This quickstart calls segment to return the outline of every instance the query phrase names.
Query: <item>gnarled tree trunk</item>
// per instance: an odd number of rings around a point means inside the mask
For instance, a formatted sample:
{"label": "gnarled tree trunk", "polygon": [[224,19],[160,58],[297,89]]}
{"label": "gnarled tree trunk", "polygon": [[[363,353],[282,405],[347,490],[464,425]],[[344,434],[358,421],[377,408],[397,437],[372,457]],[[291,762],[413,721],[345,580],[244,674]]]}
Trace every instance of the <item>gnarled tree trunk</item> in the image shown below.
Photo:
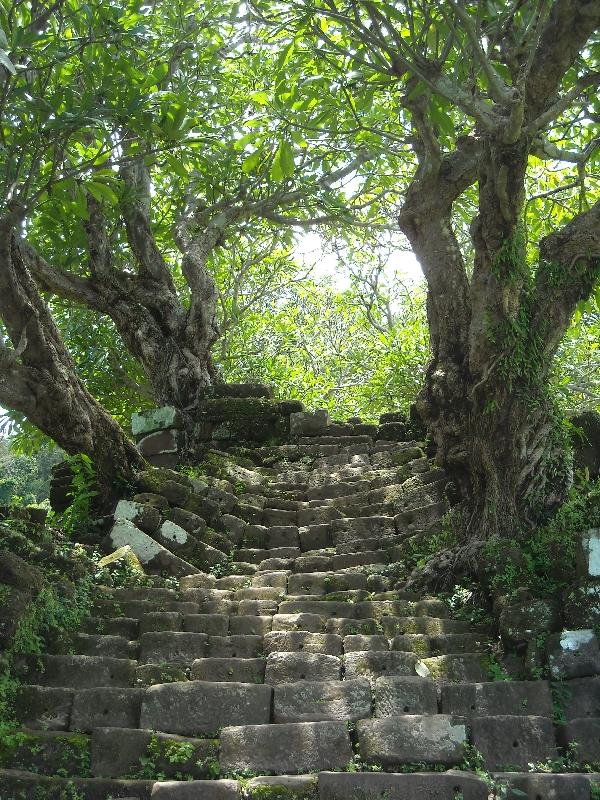
{"label": "gnarled tree trunk", "polygon": [[6,217],[0,221],[0,314],[13,347],[0,343],[0,403],[25,414],[28,420],[54,440],[69,454],[85,453],[94,461],[102,489],[109,495],[115,480],[131,480],[135,466],[143,465],[143,460],[134,445],[115,421],[93,398],[77,376],[74,364],[61,338],[48,309],[27,269],[21,252],[19,238],[13,233],[16,220]]}

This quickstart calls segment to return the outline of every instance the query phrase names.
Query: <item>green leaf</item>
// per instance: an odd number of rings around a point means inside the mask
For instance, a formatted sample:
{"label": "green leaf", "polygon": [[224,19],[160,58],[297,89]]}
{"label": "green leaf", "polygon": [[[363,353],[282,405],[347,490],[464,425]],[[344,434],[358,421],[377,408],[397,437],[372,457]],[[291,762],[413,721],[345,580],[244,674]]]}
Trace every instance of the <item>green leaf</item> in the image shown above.
{"label": "green leaf", "polygon": [[243,161],[242,166],[242,170],[245,174],[249,174],[253,172],[256,168],[260,162],[262,157],[262,150],[257,150],[251,154]]}
{"label": "green leaf", "polygon": [[86,187],[90,194],[99,202],[105,201],[112,205],[118,205],[119,199],[114,190],[104,183],[94,181],[86,184]]}
{"label": "green leaf", "polygon": [[0,64],[6,68],[12,75],[16,75],[16,70],[14,65],[8,56],[8,54],[2,49],[0,49]]}
{"label": "green leaf", "polygon": [[294,172],[294,166],[295,168],[293,151],[291,145],[288,141],[283,141],[280,146],[279,150],[280,156],[279,156],[284,177],[290,177]]}

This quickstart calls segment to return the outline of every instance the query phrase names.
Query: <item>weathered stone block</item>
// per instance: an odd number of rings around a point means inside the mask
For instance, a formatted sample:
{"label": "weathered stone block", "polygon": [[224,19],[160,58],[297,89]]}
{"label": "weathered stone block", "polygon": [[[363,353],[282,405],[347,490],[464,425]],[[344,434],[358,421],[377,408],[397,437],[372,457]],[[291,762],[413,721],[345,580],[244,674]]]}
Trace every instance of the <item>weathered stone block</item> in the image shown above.
{"label": "weathered stone block", "polygon": [[466,716],[486,716],[505,715],[525,716],[530,715],[552,717],[553,707],[549,684],[545,681],[504,681],[498,682],[449,684],[441,687],[441,707],[442,713]]}
{"label": "weathered stone block", "polygon": [[140,647],[139,660],[140,664],[153,663],[165,663],[185,665],[189,666],[196,659],[201,658],[207,655],[209,638],[206,634],[200,633],[175,631],[145,632],[140,639]]}
{"label": "weathered stone block", "polygon": [[123,728],[138,728],[141,701],[145,690],[136,688],[123,689],[119,688],[90,688],[76,691],[74,695],[73,704],[70,721],[70,729],[76,731],[90,731],[97,727],[104,726]]}
{"label": "weathered stone block", "polygon": [[420,659],[420,666],[428,672],[428,676],[440,682],[460,683],[475,682],[483,682],[491,679],[489,671],[489,657],[483,653],[470,653],[465,654],[454,654]]}
{"label": "weathered stone block", "polygon": [[224,637],[214,636],[209,637],[208,650],[208,656],[215,658],[257,658],[262,651],[262,636],[258,635],[229,635]]}
{"label": "weathered stone block", "polygon": [[319,800],[390,800],[454,800],[459,797],[463,800],[488,800],[488,787],[484,780],[464,772],[449,771],[445,773],[386,774],[366,772],[362,773],[348,773],[320,772],[319,777]]}
{"label": "weathered stone block", "polygon": [[73,689],[54,687],[46,687],[34,685],[25,685],[20,687],[15,704],[15,712],[17,720],[23,727],[35,730],[68,730],[74,694]]}
{"label": "weathered stone block", "polygon": [[183,630],[195,633],[203,633],[212,636],[226,636],[228,630],[229,620],[227,616],[223,614],[194,614],[183,616]]}
{"label": "weathered stone block", "polygon": [[588,780],[588,776],[571,774],[522,774],[515,772],[498,773],[494,773],[494,779],[502,786],[507,787],[502,796],[506,800],[558,800],[590,800],[590,786]]}
{"label": "weathered stone block", "polygon": [[326,617],[318,614],[310,613],[278,613],[273,618],[272,627],[273,631],[298,631],[323,632],[327,621]]}
{"label": "weathered stone block", "polygon": [[549,666],[552,677],[556,679],[565,679],[592,676],[600,673],[600,649],[594,630],[576,630],[570,631],[565,630],[561,632],[550,636],[546,642],[546,652]]}
{"label": "weathered stone block", "polygon": [[466,727],[450,716],[444,715],[423,716],[418,714],[370,720],[360,720],[356,725],[360,754],[365,761],[389,767],[406,763],[424,761],[428,763],[444,764],[449,766],[460,763],[464,757],[464,745],[467,740]]}
{"label": "weathered stone block", "polygon": [[324,410],[318,410],[313,412],[302,411],[296,412],[290,414],[290,436],[318,436],[325,433],[330,423],[328,411]]}
{"label": "weathered stone block", "polygon": [[151,795],[151,800],[241,800],[241,789],[239,783],[233,780],[200,780],[198,781],[162,781],[154,784]]}
{"label": "weathered stone block", "polygon": [[353,635],[348,635],[343,638],[343,647],[345,653],[361,651],[389,651],[389,641],[384,635],[377,635],[351,634]]}
{"label": "weathered stone block", "polygon": [[206,521],[199,515],[184,509],[173,507],[166,514],[166,519],[177,525],[189,533],[194,534],[203,533],[207,527]]}
{"label": "weathered stone block", "polygon": [[191,679],[196,680],[218,682],[228,682],[251,683],[259,684],[264,682],[265,666],[265,660],[261,658],[215,658],[210,657],[199,659],[193,662],[191,670]]}
{"label": "weathered stone block", "polygon": [[314,775],[308,775],[286,776],[280,775],[278,776],[264,776],[251,779],[246,786],[248,800],[287,800],[318,800],[318,777]]}
{"label": "weathered stone block", "polygon": [[500,633],[507,643],[518,646],[523,645],[540,634],[550,632],[555,628],[557,621],[557,613],[556,604],[549,600],[533,600],[522,603],[512,604],[504,607],[500,613],[499,622]]}
{"label": "weathered stone block", "polygon": [[371,717],[371,690],[369,682],[364,679],[341,681],[304,681],[276,686],[274,694],[274,719],[275,723],[298,722],[312,722],[328,720],[338,720],[353,721]]}
{"label": "weathered stone block", "polygon": [[[148,747],[153,741],[153,760],[157,771],[169,777],[175,777],[176,773],[184,773],[199,779],[212,776],[210,770],[218,759],[218,741],[210,739],[196,739],[155,732],[148,730],[104,727],[94,729],[91,738],[91,773],[96,777],[118,777],[129,774],[140,768],[141,760],[149,756]],[[189,751],[189,756],[181,760],[182,745]],[[168,757],[175,754],[179,756],[175,759]]]}
{"label": "weathered stone block", "polygon": [[162,684],[188,680],[187,670],[185,665],[163,663],[165,664],[155,664],[151,663],[138,666],[136,670],[135,682],[135,686],[139,688],[151,686],[157,684]]}
{"label": "weathered stone block", "polygon": [[183,618],[179,612],[151,612],[141,616],[140,620],[139,631],[140,635],[150,632],[165,631],[181,631]]}
{"label": "weathered stone block", "polygon": [[132,685],[136,665],[136,661],[129,659],[114,658],[101,656],[65,655],[47,655],[43,657],[44,671],[38,676],[37,681],[40,685],[60,687],[85,688],[91,685],[101,687],[105,686],[122,687],[127,687]]}
{"label": "weathered stone block", "polygon": [[224,771],[235,773],[243,771],[297,774],[315,772],[326,769],[343,769],[352,758],[352,750],[346,722],[317,722],[312,723],[281,724],[276,726],[250,725],[223,728],[221,735],[221,766]]}
{"label": "weathered stone block", "polygon": [[600,717],[600,678],[596,677],[567,680],[561,684],[561,691],[560,704],[566,720],[589,717]]}
{"label": "weathered stone block", "polygon": [[395,676],[414,676],[418,659],[416,655],[411,653],[376,651],[358,651],[344,654],[345,674],[347,678],[364,677],[374,682],[377,678],[390,675]]}
{"label": "weathered stone block", "polygon": [[45,776],[30,772],[0,769],[0,783],[3,793],[3,800],[23,800],[31,798],[43,798],[43,800],[60,800],[76,793],[75,796],[87,800],[105,800],[110,797],[126,800],[149,800],[154,781],[150,780],[63,778],[52,776]]}
{"label": "weathered stone block", "polygon": [[393,517],[377,516],[372,517],[356,518],[345,518],[331,521],[330,526],[334,544],[341,544],[353,541],[359,539],[378,537],[395,534],[396,530]]}
{"label": "weathered stone block", "polygon": [[434,683],[426,678],[408,676],[410,677],[380,677],[375,682],[375,716],[379,718],[388,717],[397,717],[405,714],[414,715],[429,715],[438,713],[437,691]]}
{"label": "weathered stone block", "polygon": [[306,631],[274,631],[265,635],[264,640],[264,649],[267,654],[278,652],[294,652],[317,653],[338,656],[342,654],[342,638],[333,634],[314,633]]}
{"label": "weathered stone block", "polygon": [[160,511],[152,505],[126,500],[120,500],[117,505],[113,515],[115,519],[125,519],[130,521],[145,533],[152,534],[156,531],[160,523],[161,517]]}
{"label": "weathered stone block", "polygon": [[214,734],[223,727],[235,722],[240,722],[250,725],[264,725],[269,722],[271,709],[272,687],[264,685],[254,685],[239,683],[211,683],[200,681],[193,681],[186,684],[181,683],[149,687],[143,700],[140,726],[144,728],[155,729],[191,736]]}
{"label": "weathered stone block", "polygon": [[273,617],[265,615],[261,616],[257,615],[239,615],[230,617],[229,630],[232,635],[258,635],[263,636],[271,631]]}
{"label": "weathered stone block", "polygon": [[485,767],[489,770],[526,770],[530,762],[539,762],[555,759],[557,754],[552,720],[546,717],[532,716],[487,716],[473,718],[470,723],[472,745],[482,754]]}
{"label": "weathered stone block", "polygon": [[139,437],[157,431],[164,430],[170,428],[183,428],[183,418],[181,414],[175,407],[169,406],[165,406],[140,413],[133,413],[132,418],[131,425],[133,437]]}
{"label": "weathered stone block", "polygon": [[318,681],[341,680],[341,670],[342,664],[341,659],[335,656],[314,653],[292,652],[274,653],[268,655],[266,665],[265,682],[269,684],[291,683],[305,680]]}
{"label": "weathered stone block", "polygon": [[179,577],[199,572],[200,570],[172,553],[138,528],[131,522],[127,520],[116,520],[111,531],[103,541],[103,546],[108,552],[128,544],[146,570],[153,572],[164,572]]}
{"label": "weathered stone block", "polygon": [[558,728],[558,742],[566,749],[571,744],[576,745],[576,758],[581,763],[600,763],[600,717],[589,717],[572,720],[565,723]]}
{"label": "weathered stone block", "polygon": [[170,429],[155,432],[145,436],[138,441],[138,450],[151,464],[155,464],[159,466],[166,466],[166,461],[157,461],[156,456],[172,456],[172,460],[173,465],[177,465],[179,452],[184,448],[186,439],[184,431]]}

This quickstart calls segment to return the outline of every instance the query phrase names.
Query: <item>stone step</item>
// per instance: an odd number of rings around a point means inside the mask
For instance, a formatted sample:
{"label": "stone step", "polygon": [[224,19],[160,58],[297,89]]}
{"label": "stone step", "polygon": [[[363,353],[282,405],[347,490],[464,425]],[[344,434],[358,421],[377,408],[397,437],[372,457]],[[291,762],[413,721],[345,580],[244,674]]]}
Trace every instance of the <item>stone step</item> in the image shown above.
{"label": "stone step", "polygon": [[90,616],[85,619],[82,624],[82,632],[89,634],[99,634],[120,636],[129,640],[134,640],[138,638],[139,632],[139,619],[135,618],[118,617],[114,618],[106,618],[95,616]]}
{"label": "stone step", "polygon": [[[512,772],[495,772],[492,777],[498,785],[504,787],[504,796],[509,800],[521,800],[523,798],[538,800],[590,800],[590,795],[593,799],[598,792],[600,784],[600,774],[565,774],[521,773],[514,771]],[[595,793],[590,793],[593,786]]]}
{"label": "stone step", "polygon": [[308,572],[306,573],[293,573],[288,580],[288,594],[293,595],[325,595],[332,592],[354,589],[366,589],[367,577],[361,573],[340,575],[333,572]]}
{"label": "stone step", "polygon": [[390,641],[385,636],[381,635],[350,634],[342,638],[343,647],[344,653],[371,650],[376,651],[390,651]]}
{"label": "stone step", "polygon": [[36,730],[52,730],[65,731],[69,729],[70,720],[73,702],[74,690],[62,687],[50,687],[28,684],[24,684],[19,687],[15,703],[15,717],[18,723],[25,728]]}
{"label": "stone step", "polygon": [[183,632],[200,633],[210,636],[226,636],[229,630],[230,618],[224,614],[212,613],[214,614],[195,614],[183,616],[182,623]]}
{"label": "stone step", "polygon": [[486,682],[492,680],[489,655],[482,653],[464,653],[430,657],[420,659],[421,668],[427,672],[429,677],[442,683],[469,683]]}
{"label": "stone step", "polygon": [[72,638],[70,642],[61,647],[62,652],[58,654],[64,654],[67,647],[72,654],[92,656],[104,656],[123,659],[137,659],[137,643],[122,636],[106,634],[97,634],[77,633]]}
{"label": "stone step", "polygon": [[129,587],[119,588],[102,586],[98,587],[100,592],[106,595],[106,599],[112,599],[118,602],[129,601],[147,601],[155,603],[160,603],[178,600],[178,594],[175,590],[161,587]]}
{"label": "stone step", "polygon": [[266,655],[276,652],[302,652],[319,653],[338,656],[342,654],[342,637],[333,634],[315,633],[301,631],[291,632],[273,631],[265,635],[263,644]]}
{"label": "stone step", "polygon": [[391,774],[368,772],[349,773],[337,772],[321,772],[318,777],[319,800],[350,800],[350,798],[360,798],[366,800],[454,800],[488,800],[488,785],[483,779],[467,772],[452,770],[444,773],[434,772],[420,772],[405,774]]}
{"label": "stone step", "polygon": [[339,681],[305,681],[276,685],[274,692],[273,718],[275,723],[306,722],[315,722],[328,720],[351,721],[370,717],[372,713],[371,687],[368,680],[362,679]]}
{"label": "stone step", "polygon": [[358,678],[366,678],[373,683],[381,676],[416,676],[416,667],[419,660],[415,654],[402,652],[380,651],[360,651],[348,652],[343,657],[345,679]]}
{"label": "stone step", "polygon": [[144,633],[140,638],[139,664],[177,664],[188,666],[196,659],[207,655],[209,648],[209,636],[205,633],[165,631]]}
{"label": "stone step", "polygon": [[273,587],[269,586],[261,587],[251,586],[253,587],[245,587],[234,592],[234,598],[236,601],[247,600],[267,600],[276,602],[282,599],[285,593],[285,587]]}
{"label": "stone step", "polygon": [[321,572],[327,572],[332,570],[333,564],[333,554],[327,553],[316,555],[304,555],[295,559],[293,565],[293,571],[296,573]]}
{"label": "stone step", "polygon": [[337,721],[288,723],[273,726],[257,725],[243,725],[224,728],[221,732],[221,766],[224,771],[234,774],[266,772],[284,774],[299,774],[334,769],[344,769],[352,759],[352,748],[346,723]]}
{"label": "stone step", "polygon": [[[435,683],[428,679],[417,676],[383,676],[376,679],[374,683],[374,709],[376,718],[391,717],[398,717],[405,714],[414,715],[429,715],[438,713],[438,693]],[[449,713],[444,709],[444,713]]]}
{"label": "stone step", "polygon": [[115,778],[134,773],[142,768],[145,760],[151,760],[157,773],[175,779],[179,775],[190,776],[195,779],[206,779],[213,778],[219,774],[219,740],[206,738],[198,739],[148,730],[102,727],[94,730],[91,735],[91,774],[96,777]]}
{"label": "stone step", "polygon": [[413,652],[425,657],[463,653],[472,653],[484,649],[490,645],[489,639],[472,633],[456,633],[433,636],[424,634],[408,634],[395,636],[390,643],[390,650]]}
{"label": "stone step", "polygon": [[397,532],[395,521],[393,517],[383,516],[368,516],[370,517],[345,518],[334,520],[330,523],[330,527],[333,541],[335,545],[343,544],[352,541],[363,539],[372,539],[396,534]]}
{"label": "stone step", "polygon": [[553,703],[548,681],[538,681],[510,681],[475,683],[459,683],[444,685],[441,689],[441,712],[448,714],[457,714],[467,717],[476,716],[492,716],[498,714],[524,716],[528,715],[553,717]]}
{"label": "stone step", "polygon": [[139,632],[140,636],[146,633],[165,631],[181,631],[183,624],[183,615],[178,612],[151,612],[142,616],[139,621]]}
{"label": "stone step", "polygon": [[228,635],[257,635],[262,636],[271,630],[273,617],[270,615],[261,615],[254,614],[250,615],[234,615],[229,618],[229,626]]}
{"label": "stone step", "polygon": [[368,601],[352,603],[324,600],[289,600],[281,602],[278,610],[280,614],[301,613],[312,613],[327,617],[342,617],[358,619],[365,618],[383,619],[390,616],[433,616],[444,617],[449,616],[449,610],[443,602],[431,598],[431,600],[413,601],[402,600]]}
{"label": "stone step", "polygon": [[501,715],[499,716],[476,716],[469,719],[470,738],[473,745],[481,755],[484,767],[490,771],[506,770],[525,771],[530,763],[539,763],[556,759],[558,755],[552,720],[547,717],[534,716]]}
{"label": "stone step", "polygon": [[41,657],[42,670],[29,675],[31,682],[42,686],[75,688],[76,689],[94,686],[101,687],[130,687],[133,683],[137,664],[136,660],[101,656],[75,655],[46,655]]}
{"label": "stone step", "polygon": [[68,733],[61,731],[30,729],[12,732],[15,736],[15,745],[1,755],[2,763],[8,763],[11,769],[35,772],[44,775],[84,776],[89,770],[91,742],[87,735],[79,733]]}
{"label": "stone step", "polygon": [[354,553],[337,554],[332,557],[332,566],[335,571],[346,570],[357,567],[364,566],[379,567],[382,571],[389,564],[389,557],[385,551],[377,550],[368,550]]}
{"label": "stone step", "polygon": [[290,683],[307,680],[314,681],[341,680],[342,674],[342,661],[341,657],[319,653],[305,652],[273,652],[268,655],[266,660],[265,683],[272,685],[283,683]]}
{"label": "stone step", "polygon": [[393,769],[400,765],[418,762],[448,766],[459,765],[464,759],[464,746],[467,742],[467,732],[465,724],[458,719],[448,715],[406,715],[401,716],[359,720],[356,724],[357,739],[361,757],[366,763],[370,763]]}
{"label": "stone step", "polygon": [[43,798],[43,800],[62,800],[62,798],[77,798],[77,800],[104,800],[109,797],[118,798],[125,800],[149,800],[155,783],[153,780],[139,780],[92,778],[69,778],[44,776],[31,772],[0,768],[0,785],[2,789],[2,800],[19,800]]}
{"label": "stone step", "polygon": [[176,683],[153,686],[147,689],[142,702],[140,727],[188,736],[204,737],[217,734],[220,729],[235,722],[250,725],[266,725],[270,722],[273,688],[266,685],[230,682],[191,681],[187,683]]}
{"label": "stone step", "polygon": [[212,636],[208,638],[208,643],[206,655],[213,658],[257,658],[263,651],[263,638],[261,635],[243,634],[231,634],[226,636]]}
{"label": "stone step", "polygon": [[265,659],[248,657],[208,657],[195,660],[191,667],[191,679],[195,680],[215,682],[264,683],[265,677]]}
{"label": "stone step", "polygon": [[272,587],[286,589],[287,587],[287,581],[291,571],[287,570],[269,571],[261,570],[251,578],[251,585],[254,587]]}
{"label": "stone step", "polygon": [[167,611],[178,612],[182,614],[198,613],[198,604],[194,602],[172,601],[166,601],[157,603],[145,600],[120,601],[114,600],[100,599],[95,602],[93,608],[94,614],[98,616],[115,618],[120,617],[124,617],[138,619],[145,614],[160,611]]}
{"label": "stone step", "polygon": [[88,732],[99,726],[134,728],[139,725],[141,703],[146,690],[142,688],[129,688],[99,687],[95,688],[78,689],[74,691],[69,725],[70,730]]}

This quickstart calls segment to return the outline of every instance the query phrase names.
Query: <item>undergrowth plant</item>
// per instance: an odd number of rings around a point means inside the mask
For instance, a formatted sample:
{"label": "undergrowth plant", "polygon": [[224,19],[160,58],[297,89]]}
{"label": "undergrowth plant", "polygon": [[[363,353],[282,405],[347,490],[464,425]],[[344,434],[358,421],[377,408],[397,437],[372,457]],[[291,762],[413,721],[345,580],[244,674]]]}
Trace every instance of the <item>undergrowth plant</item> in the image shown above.
{"label": "undergrowth plant", "polygon": [[84,454],[79,454],[74,456],[70,456],[66,459],[70,467],[72,475],[72,487],[69,493],[71,500],[69,507],[60,516],[60,523],[63,530],[70,538],[74,538],[78,528],[84,527],[92,521],[93,500],[99,495],[96,471],[90,458]]}
{"label": "undergrowth plant", "polygon": [[537,597],[555,596],[569,589],[572,583],[579,534],[587,529],[600,526],[600,481],[591,482],[584,477],[571,490],[567,499],[548,522],[510,540],[491,538],[486,543],[484,553],[490,588],[493,592],[511,596],[524,587]]}

